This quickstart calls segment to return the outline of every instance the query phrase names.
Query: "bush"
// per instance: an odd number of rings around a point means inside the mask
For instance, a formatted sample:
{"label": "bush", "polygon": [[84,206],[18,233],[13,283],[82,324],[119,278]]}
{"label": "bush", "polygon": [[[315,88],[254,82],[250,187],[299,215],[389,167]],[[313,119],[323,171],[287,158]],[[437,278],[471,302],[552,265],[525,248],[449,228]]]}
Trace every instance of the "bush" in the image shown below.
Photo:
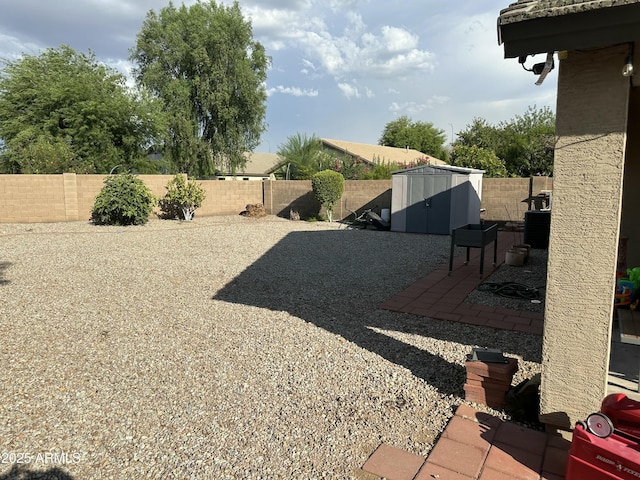
{"label": "bush", "polygon": [[94,202],[91,219],[96,225],[141,225],[146,224],[157,200],[142,180],[129,173],[110,175],[105,179],[103,187]]}
{"label": "bush", "polygon": [[326,209],[329,222],[332,222],[332,214],[334,205],[339,201],[343,194],[344,190],[344,178],[340,173],[330,170],[324,170],[313,175],[311,179],[314,194],[319,203]]}
{"label": "bush", "polygon": [[362,179],[365,180],[375,180],[392,179],[392,172],[397,170],[401,170],[403,167],[396,163],[384,162],[375,159],[373,166],[367,171],[363,174]]}
{"label": "bush", "polygon": [[201,206],[206,195],[203,188],[198,184],[192,181],[186,181],[184,175],[178,174],[166,184],[167,192],[164,197],[160,200],[159,204],[161,211],[161,217],[171,219],[179,219],[188,221],[192,220],[195,210]]}

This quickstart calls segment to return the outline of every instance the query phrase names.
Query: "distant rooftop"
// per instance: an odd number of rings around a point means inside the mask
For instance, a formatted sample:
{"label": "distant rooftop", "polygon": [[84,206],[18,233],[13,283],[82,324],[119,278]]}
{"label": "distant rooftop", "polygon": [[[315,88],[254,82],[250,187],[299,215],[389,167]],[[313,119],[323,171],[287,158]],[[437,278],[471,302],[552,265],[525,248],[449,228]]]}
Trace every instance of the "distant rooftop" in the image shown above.
{"label": "distant rooftop", "polygon": [[407,148],[399,148],[386,146],[367,144],[330,139],[322,138],[321,140],[325,148],[329,148],[337,152],[345,153],[359,157],[369,162],[379,161],[386,162],[391,162],[403,164],[409,164],[420,158],[428,158],[431,163],[437,165],[445,164],[445,162],[416,150]]}

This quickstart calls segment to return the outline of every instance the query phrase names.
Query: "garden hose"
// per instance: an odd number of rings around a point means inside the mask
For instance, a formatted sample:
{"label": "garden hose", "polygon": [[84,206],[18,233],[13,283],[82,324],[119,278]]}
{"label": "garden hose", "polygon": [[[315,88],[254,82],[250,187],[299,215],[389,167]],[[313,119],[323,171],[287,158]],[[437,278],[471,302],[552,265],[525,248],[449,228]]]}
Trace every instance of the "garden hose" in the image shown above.
{"label": "garden hose", "polygon": [[508,298],[532,300],[537,299],[539,295],[539,291],[538,288],[525,285],[513,282],[507,282],[495,283],[489,282],[480,284],[477,288],[478,291],[491,292],[497,295]]}

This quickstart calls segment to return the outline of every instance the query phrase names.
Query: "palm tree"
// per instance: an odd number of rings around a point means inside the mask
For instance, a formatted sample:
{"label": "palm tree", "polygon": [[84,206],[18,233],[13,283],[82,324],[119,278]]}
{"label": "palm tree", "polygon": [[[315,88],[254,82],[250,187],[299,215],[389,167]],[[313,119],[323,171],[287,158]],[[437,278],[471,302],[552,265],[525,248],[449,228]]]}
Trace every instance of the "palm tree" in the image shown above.
{"label": "palm tree", "polygon": [[295,180],[309,180],[315,173],[329,168],[332,159],[331,155],[323,150],[321,139],[313,135],[308,138],[306,134],[297,133],[289,137],[285,143],[279,146],[277,153],[280,160],[275,174],[281,178]]}

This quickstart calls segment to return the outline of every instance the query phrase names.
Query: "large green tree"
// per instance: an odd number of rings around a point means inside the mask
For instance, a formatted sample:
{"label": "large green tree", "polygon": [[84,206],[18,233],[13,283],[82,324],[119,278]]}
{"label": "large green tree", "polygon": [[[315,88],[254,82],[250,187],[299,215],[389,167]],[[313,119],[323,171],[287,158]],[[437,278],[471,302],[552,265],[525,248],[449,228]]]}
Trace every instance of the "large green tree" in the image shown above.
{"label": "large green tree", "polygon": [[483,148],[475,146],[455,145],[452,152],[450,165],[484,170],[487,177],[507,177],[508,173],[506,169],[503,161],[499,159],[493,151]]}
{"label": "large green tree", "polygon": [[507,123],[500,124],[504,138],[498,155],[505,160],[505,165],[512,175],[526,177],[534,175],[551,175],[553,171],[553,162],[555,146],[555,116],[549,107],[538,109],[530,106],[523,115],[517,115]]}
{"label": "large green tree", "polygon": [[137,63],[136,76],[138,82],[148,88],[164,101],[169,118],[168,132],[165,144],[165,152],[180,170],[192,176],[207,177],[219,170],[233,174],[246,164],[245,152],[255,149],[265,128],[266,98],[265,80],[269,60],[262,45],[252,39],[252,24],[244,19],[237,1],[231,6],[220,5],[211,0],[177,8],[171,3],[159,12],[149,11],[137,38],[137,43],[131,54],[131,60]]}
{"label": "large green tree", "polygon": [[48,49],[39,55],[25,55],[15,61],[6,61],[0,75],[0,170],[9,173],[106,173],[119,164],[126,168],[145,163],[141,160],[146,154],[144,149],[153,142],[160,119],[152,101],[142,95],[136,96],[126,88],[124,76],[97,62],[93,54],[79,53],[64,45],[56,49]]}
{"label": "large green tree", "polygon": [[448,153],[444,146],[446,139],[444,130],[438,129],[430,122],[412,121],[408,116],[401,116],[395,120],[388,122],[385,126],[382,134],[379,140],[380,145],[402,148],[408,147],[419,151],[423,153],[445,161],[448,159]]}
{"label": "large green tree", "polygon": [[471,124],[467,125],[465,130],[457,133],[457,139],[453,146],[459,145],[469,147],[476,147],[481,148],[495,152],[499,150],[502,138],[500,129],[497,127],[488,123],[485,119],[479,117],[475,117]]}
{"label": "large green tree", "polygon": [[516,177],[526,177],[534,175],[551,175],[553,171],[553,160],[555,144],[555,116],[549,107],[540,108],[529,107],[523,115],[517,115],[509,121],[504,121],[496,125],[492,125],[482,118],[475,118],[471,124],[463,131],[458,133],[458,139],[454,145],[454,152],[456,146],[476,147],[493,152],[504,164],[509,176]]}

